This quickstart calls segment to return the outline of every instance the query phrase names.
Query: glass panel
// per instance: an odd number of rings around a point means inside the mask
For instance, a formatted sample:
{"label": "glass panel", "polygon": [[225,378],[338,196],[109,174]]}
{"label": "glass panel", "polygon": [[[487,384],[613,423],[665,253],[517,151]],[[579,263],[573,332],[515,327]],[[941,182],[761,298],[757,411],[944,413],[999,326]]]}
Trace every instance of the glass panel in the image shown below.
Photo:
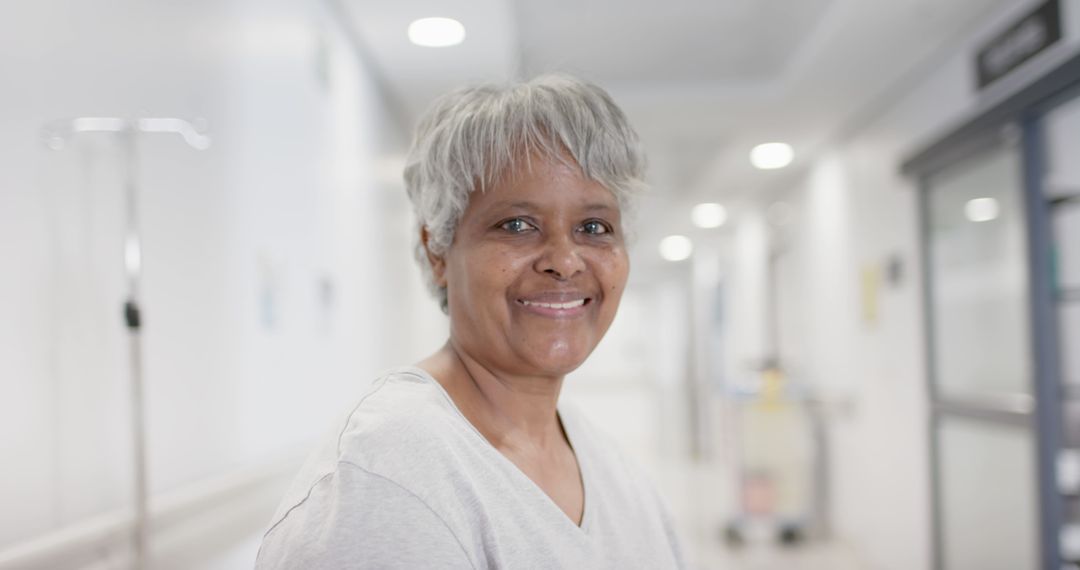
{"label": "glass panel", "polygon": [[931,180],[928,196],[930,230],[929,243],[932,275],[931,294],[935,352],[935,378],[942,396],[980,396],[1031,392],[1025,244],[1020,185],[1020,161],[1015,148],[999,148]]}
{"label": "glass panel", "polygon": [[[1080,160],[1076,160],[1080,153],[1080,97],[1048,113],[1042,124],[1045,138],[1044,179],[1043,187],[1050,204],[1053,238],[1055,284],[1058,292],[1057,317],[1059,329],[1058,349],[1062,380],[1067,398],[1063,404],[1064,434],[1064,446],[1073,450],[1080,449]],[[1080,498],[1074,496],[1065,498],[1065,519],[1068,525],[1073,526],[1080,522]],[[1062,545],[1063,551],[1076,541],[1066,541]]]}
{"label": "glass panel", "polygon": [[1080,153],[1080,102],[1079,98],[1058,108],[1047,115],[1044,124],[1046,140],[1046,155],[1045,162],[1047,169],[1044,186],[1048,195],[1052,197],[1080,194],[1080,160],[1076,160]]}
{"label": "glass panel", "polygon": [[1064,447],[1076,449],[1080,447],[1080,400],[1071,399],[1065,401],[1063,406],[1064,442]]}
{"label": "glass panel", "polygon": [[1035,454],[1031,432],[1027,428],[1008,426],[956,418],[944,418],[939,427],[942,539],[944,568],[948,570],[1012,570],[1038,567],[1035,477],[1033,465]]}
{"label": "glass panel", "polygon": [[1061,358],[1063,381],[1068,385],[1080,387],[1080,301],[1062,305],[1059,311],[1059,320],[1061,332]]}
{"label": "glass panel", "polygon": [[1080,200],[1060,204],[1053,209],[1053,221],[1055,237],[1055,261],[1058,285],[1064,291],[1071,302],[1080,302],[1080,299],[1074,299],[1080,291]]}
{"label": "glass panel", "polygon": [[1056,200],[1053,208],[1055,273],[1061,301],[1058,305],[1057,320],[1061,330],[1062,377],[1067,384],[1080,386],[1080,161],[1076,160],[1080,152],[1080,99],[1075,99],[1050,113],[1044,123],[1047,136],[1047,172],[1044,185],[1050,198],[1070,200]]}
{"label": "glass panel", "polygon": [[1052,203],[1056,279],[1060,300],[1058,314],[1060,330],[1060,351],[1063,381],[1068,385],[1080,387],[1080,160],[1076,160],[1080,153],[1080,98],[1054,110],[1045,118],[1046,150],[1045,190]]}

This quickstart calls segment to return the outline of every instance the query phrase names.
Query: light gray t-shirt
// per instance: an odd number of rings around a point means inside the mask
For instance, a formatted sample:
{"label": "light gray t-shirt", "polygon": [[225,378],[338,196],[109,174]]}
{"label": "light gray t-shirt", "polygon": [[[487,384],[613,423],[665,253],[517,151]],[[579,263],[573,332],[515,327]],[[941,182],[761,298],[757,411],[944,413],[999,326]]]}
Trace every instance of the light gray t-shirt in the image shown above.
{"label": "light gray t-shirt", "polygon": [[569,569],[638,568],[660,569],[684,567],[671,521],[654,487],[618,453],[612,444],[564,404],[559,406],[560,420],[577,457],[584,484],[584,513],[580,528],[531,480],[495,448],[464,417],[438,382],[420,368],[401,368],[379,378],[346,419],[343,427],[310,457],[281,504],[262,543],[256,563],[257,569],[400,568],[503,568],[508,569],[563,568]]}

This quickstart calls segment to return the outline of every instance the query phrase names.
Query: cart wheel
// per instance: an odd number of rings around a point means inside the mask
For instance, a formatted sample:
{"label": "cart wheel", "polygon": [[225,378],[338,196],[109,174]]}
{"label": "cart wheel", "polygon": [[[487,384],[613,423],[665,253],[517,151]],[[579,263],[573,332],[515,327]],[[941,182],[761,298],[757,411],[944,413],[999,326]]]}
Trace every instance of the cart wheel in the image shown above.
{"label": "cart wheel", "polygon": [[779,526],[777,539],[782,546],[789,547],[798,545],[804,541],[806,537],[803,527],[796,523],[784,523]]}

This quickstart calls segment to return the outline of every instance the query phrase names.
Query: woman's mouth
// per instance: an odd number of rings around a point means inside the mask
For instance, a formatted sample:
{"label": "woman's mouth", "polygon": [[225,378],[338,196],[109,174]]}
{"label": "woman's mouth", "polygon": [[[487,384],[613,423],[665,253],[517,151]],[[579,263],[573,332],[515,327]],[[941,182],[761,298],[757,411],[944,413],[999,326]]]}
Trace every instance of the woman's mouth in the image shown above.
{"label": "woman's mouth", "polygon": [[583,306],[589,299],[588,298],[562,303],[547,303],[535,301],[520,300],[521,303],[526,306],[533,306],[552,309],[569,309]]}
{"label": "woman's mouth", "polygon": [[522,307],[528,312],[542,316],[556,318],[568,318],[577,316],[584,313],[587,306],[591,304],[593,299],[589,297],[568,298],[563,294],[517,299],[517,304]]}

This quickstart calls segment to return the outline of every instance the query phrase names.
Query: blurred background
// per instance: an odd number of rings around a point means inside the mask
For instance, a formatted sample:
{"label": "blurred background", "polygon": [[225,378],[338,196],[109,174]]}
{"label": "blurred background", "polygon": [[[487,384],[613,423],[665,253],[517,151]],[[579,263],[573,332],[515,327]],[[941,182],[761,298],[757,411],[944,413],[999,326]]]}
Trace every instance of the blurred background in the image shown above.
{"label": "blurred background", "polygon": [[1080,530],[1080,0],[620,0],[398,0],[41,1],[0,3],[0,568],[249,568],[276,504],[313,443],[381,370],[423,358],[446,340],[446,320],[424,289],[411,253],[414,225],[400,176],[416,117],[437,94],[464,83],[566,71],[604,85],[627,112],[647,147],[652,188],[640,211],[630,284],[612,331],[563,391],[650,472],[672,508],[693,569],[1010,570],[1080,568]]}

